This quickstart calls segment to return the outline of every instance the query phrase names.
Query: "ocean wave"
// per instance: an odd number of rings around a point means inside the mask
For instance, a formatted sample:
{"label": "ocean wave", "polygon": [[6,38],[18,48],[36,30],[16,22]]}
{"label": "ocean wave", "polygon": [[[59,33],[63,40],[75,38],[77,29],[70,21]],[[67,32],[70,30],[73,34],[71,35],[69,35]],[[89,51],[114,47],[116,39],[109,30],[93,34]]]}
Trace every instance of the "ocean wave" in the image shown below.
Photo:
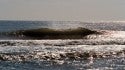
{"label": "ocean wave", "polygon": [[98,34],[98,32],[93,30],[91,30],[84,28],[69,29],[62,29],[64,30],[58,29],[53,29],[45,28],[41,28],[39,29],[34,29],[24,30],[20,30],[12,32],[3,33],[1,34],[8,36],[6,35],[10,36],[14,36],[18,38],[18,37],[21,38],[38,39],[81,39],[88,35],[93,34]]}

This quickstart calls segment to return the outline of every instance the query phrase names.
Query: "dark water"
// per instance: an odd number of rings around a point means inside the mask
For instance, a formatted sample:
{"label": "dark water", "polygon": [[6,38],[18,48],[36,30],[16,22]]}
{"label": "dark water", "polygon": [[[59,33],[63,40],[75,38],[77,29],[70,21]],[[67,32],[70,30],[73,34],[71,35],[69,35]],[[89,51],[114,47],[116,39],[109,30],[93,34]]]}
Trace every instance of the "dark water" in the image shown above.
{"label": "dark water", "polygon": [[[90,23],[85,22],[71,21],[0,21],[0,70],[88,70],[124,70],[125,68],[125,23],[123,22],[101,22],[95,23],[90,22]],[[84,39],[63,39],[48,40],[50,39],[44,40],[45,39],[39,40],[30,40],[24,37],[26,39],[22,39],[22,37],[18,37],[13,36],[5,34],[4,33],[8,32],[12,32],[20,30],[26,30],[43,28],[60,29],[67,29],[80,28],[78,27],[86,28],[92,30],[101,31],[105,33],[103,34],[97,35],[95,34],[89,35]]]}

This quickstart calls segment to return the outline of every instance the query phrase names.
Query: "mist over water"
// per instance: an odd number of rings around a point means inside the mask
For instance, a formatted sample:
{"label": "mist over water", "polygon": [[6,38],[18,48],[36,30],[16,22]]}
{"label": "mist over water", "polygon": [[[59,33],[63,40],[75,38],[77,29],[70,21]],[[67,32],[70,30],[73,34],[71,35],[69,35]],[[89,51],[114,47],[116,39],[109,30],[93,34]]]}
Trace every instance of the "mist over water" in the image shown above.
{"label": "mist over water", "polygon": [[[0,68],[2,70],[6,70],[10,69],[11,70],[20,70],[24,69],[39,70],[43,69],[44,70],[83,70],[87,69],[94,70],[92,69],[107,70],[112,69],[119,70],[119,69],[123,70],[125,66],[125,23],[123,22],[89,22],[69,21],[0,21],[0,65],[1,63]],[[69,29],[82,28],[87,28],[85,29],[94,30],[99,32],[102,34],[92,34],[88,35],[84,38],[78,39],[46,39],[48,40],[42,39],[41,40],[35,39],[27,39],[27,37],[19,37],[8,35],[5,33],[12,32],[13,32],[21,30],[27,30],[43,28],[47,28],[59,30]]]}

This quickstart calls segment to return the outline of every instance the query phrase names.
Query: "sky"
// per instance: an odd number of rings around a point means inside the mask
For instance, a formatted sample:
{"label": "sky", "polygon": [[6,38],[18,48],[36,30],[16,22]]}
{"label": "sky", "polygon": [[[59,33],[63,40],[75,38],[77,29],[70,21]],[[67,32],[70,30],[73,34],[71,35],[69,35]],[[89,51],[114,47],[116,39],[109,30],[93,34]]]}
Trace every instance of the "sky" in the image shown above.
{"label": "sky", "polygon": [[48,21],[46,20],[55,21],[125,21],[125,0],[0,0],[0,20],[39,20]]}

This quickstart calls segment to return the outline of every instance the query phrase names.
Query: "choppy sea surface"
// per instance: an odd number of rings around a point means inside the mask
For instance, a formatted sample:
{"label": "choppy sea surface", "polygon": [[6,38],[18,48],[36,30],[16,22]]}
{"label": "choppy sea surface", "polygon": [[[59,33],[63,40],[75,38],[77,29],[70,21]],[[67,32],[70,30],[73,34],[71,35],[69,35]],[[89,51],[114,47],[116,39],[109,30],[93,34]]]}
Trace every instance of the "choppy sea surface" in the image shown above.
{"label": "choppy sea surface", "polygon": [[[125,22],[87,22],[69,21],[0,21],[0,70],[124,70],[125,68]],[[97,32],[102,32],[102,34],[95,34],[87,35],[86,38],[82,39],[48,39],[44,40],[44,39],[39,40],[37,39],[26,39],[28,38],[10,36],[3,33],[11,32],[19,30],[23,30],[36,29],[42,28],[61,29],[67,29],[80,28],[78,27],[86,28],[92,30],[99,31]]]}

